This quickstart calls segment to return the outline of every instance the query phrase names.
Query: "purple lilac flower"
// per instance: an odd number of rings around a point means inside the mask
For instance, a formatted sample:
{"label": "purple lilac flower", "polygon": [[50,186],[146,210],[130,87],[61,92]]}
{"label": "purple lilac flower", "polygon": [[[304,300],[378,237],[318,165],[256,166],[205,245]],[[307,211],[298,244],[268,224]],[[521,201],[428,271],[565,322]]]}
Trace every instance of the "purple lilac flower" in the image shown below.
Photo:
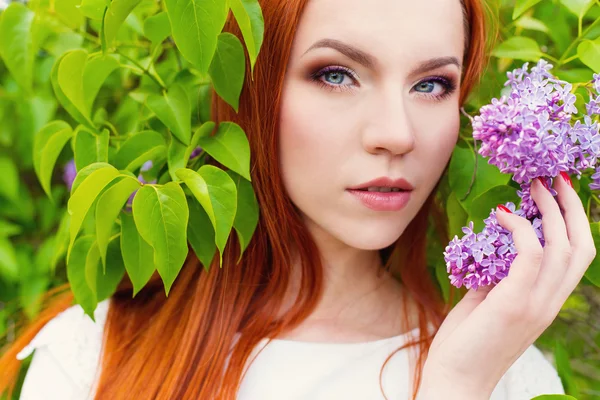
{"label": "purple lilac flower", "polygon": [[[463,228],[464,237],[460,238],[456,235],[446,248],[444,253],[447,269],[451,284],[459,288],[464,285],[468,289],[495,284],[507,276],[512,262],[518,255],[510,232],[504,228],[497,222],[495,210],[492,210],[488,218],[484,221],[486,226],[481,233],[474,233],[472,220],[467,227]],[[542,245],[545,243],[542,230],[541,218],[534,218],[532,225]],[[520,209],[516,211],[514,203],[507,203],[506,207],[518,216],[524,216],[525,212]]]}
{"label": "purple lilac flower", "polygon": [[63,170],[63,180],[67,187],[70,192],[71,189],[74,181],[77,174],[77,172],[75,164],[74,159],[73,159],[66,163]]}
{"label": "purple lilac flower", "polygon": [[192,159],[196,157],[201,154],[203,150],[202,149],[201,147],[196,147],[192,152],[190,155],[190,159]]}
{"label": "purple lilac flower", "polygon": [[[505,85],[510,87],[510,93],[481,108],[480,114],[472,120],[474,139],[481,141],[479,153],[504,173],[513,174],[513,180],[521,185],[516,194],[522,199],[518,210],[513,203],[505,204],[513,213],[529,220],[542,246],[546,245],[542,228],[542,217],[530,194],[531,185],[534,179],[541,178],[547,183],[554,197],[557,193],[552,187],[552,179],[563,171],[580,177],[585,169],[595,168],[590,189],[600,191],[600,166],[596,166],[600,153],[600,136],[598,122],[592,118],[600,113],[600,74],[594,74],[592,83],[595,93],[590,97],[583,120],[571,121],[577,110],[571,84],[557,79],[550,72],[553,66],[541,59],[529,72],[527,62],[523,67],[507,73],[508,80]],[[496,284],[506,276],[517,253],[511,234],[497,222],[495,209],[484,222],[486,226],[481,233],[473,233],[473,222],[463,229],[463,238],[455,237],[446,248],[444,255],[451,284],[459,288],[463,285],[469,289]]]}

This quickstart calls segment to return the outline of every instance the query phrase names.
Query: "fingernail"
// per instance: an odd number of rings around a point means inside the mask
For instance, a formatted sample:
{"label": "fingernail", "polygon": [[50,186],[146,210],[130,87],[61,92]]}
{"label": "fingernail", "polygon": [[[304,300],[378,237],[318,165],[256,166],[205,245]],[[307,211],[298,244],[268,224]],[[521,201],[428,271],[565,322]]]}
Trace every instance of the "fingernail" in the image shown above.
{"label": "fingernail", "polygon": [[561,172],[560,173],[561,176],[572,189],[573,187],[573,185],[571,180],[569,176],[566,172],[563,171]]}
{"label": "fingernail", "polygon": [[535,178],[539,180],[546,189],[550,191],[550,189],[545,179],[541,177],[537,177],[539,178]]}
{"label": "fingernail", "polygon": [[508,208],[501,204],[497,206],[497,208],[503,211],[508,213],[512,213]]}

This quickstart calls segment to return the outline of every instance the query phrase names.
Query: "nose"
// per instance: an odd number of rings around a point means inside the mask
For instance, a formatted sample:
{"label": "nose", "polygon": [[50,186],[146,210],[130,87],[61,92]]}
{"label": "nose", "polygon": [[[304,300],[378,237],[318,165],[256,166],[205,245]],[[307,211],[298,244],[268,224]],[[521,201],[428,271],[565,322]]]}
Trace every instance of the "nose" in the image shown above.
{"label": "nose", "polygon": [[364,129],[362,138],[364,147],[369,153],[376,154],[388,154],[392,156],[404,154],[413,150],[415,143],[414,131],[407,108],[403,93],[396,88],[395,93],[389,93],[380,95],[373,99],[373,106],[368,114],[369,121]]}

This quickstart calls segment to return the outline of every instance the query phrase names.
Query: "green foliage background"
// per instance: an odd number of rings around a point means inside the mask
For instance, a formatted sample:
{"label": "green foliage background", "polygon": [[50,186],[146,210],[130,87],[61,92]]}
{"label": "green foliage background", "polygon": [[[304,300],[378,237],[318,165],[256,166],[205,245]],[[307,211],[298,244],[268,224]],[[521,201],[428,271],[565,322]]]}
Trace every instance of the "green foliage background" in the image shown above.
{"label": "green foliage background", "polygon": [[[0,12],[0,337],[0,346],[14,340],[15,321],[33,318],[38,313],[40,296],[48,289],[69,281],[77,301],[90,316],[98,303],[111,295],[126,272],[138,293],[157,269],[168,292],[187,255],[188,243],[206,268],[219,262],[229,235],[236,234],[244,249],[253,235],[259,213],[250,180],[248,143],[243,129],[230,121],[216,126],[210,119],[210,98],[212,89],[237,111],[241,86],[245,77],[245,54],[253,67],[261,47],[264,25],[257,0],[33,0],[25,4],[14,2]],[[574,84],[580,111],[589,95],[584,85],[591,80],[593,72],[600,72],[600,2],[591,0],[493,0],[488,3],[501,34],[484,78],[465,106],[466,113],[476,115],[480,107],[501,94],[507,70],[544,58],[555,65],[554,74]],[[580,399],[600,399],[600,259],[596,260],[551,327],[536,342],[555,362],[568,394]],[[465,117],[460,140],[438,195],[447,212],[451,236],[461,233],[461,227],[472,219],[479,230],[491,209],[500,203],[517,200],[515,183],[475,153],[469,122]],[[599,197],[588,189],[589,174],[574,183],[587,209],[594,236],[600,242]],[[449,289],[442,252],[445,245],[432,239],[428,262],[446,300]],[[230,10],[243,32],[243,42],[221,29]],[[70,189],[62,176],[70,161],[78,174]],[[217,160],[222,169],[206,164],[209,159]],[[133,205],[124,205],[134,192]]]}

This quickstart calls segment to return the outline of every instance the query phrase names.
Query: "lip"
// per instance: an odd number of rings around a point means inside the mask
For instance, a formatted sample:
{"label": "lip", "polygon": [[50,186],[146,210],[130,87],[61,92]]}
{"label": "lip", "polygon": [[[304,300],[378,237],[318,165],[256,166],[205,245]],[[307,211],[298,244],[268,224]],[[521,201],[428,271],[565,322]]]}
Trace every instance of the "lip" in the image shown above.
{"label": "lip", "polygon": [[351,190],[366,189],[369,187],[394,187],[398,188],[402,190],[409,191],[413,190],[414,188],[408,181],[402,178],[394,179],[387,177],[380,177],[369,181],[350,188],[348,189]]}
{"label": "lip", "polygon": [[359,199],[366,207],[376,211],[400,211],[410,201],[411,191],[389,192],[371,192],[355,189],[347,189],[348,192]]}

